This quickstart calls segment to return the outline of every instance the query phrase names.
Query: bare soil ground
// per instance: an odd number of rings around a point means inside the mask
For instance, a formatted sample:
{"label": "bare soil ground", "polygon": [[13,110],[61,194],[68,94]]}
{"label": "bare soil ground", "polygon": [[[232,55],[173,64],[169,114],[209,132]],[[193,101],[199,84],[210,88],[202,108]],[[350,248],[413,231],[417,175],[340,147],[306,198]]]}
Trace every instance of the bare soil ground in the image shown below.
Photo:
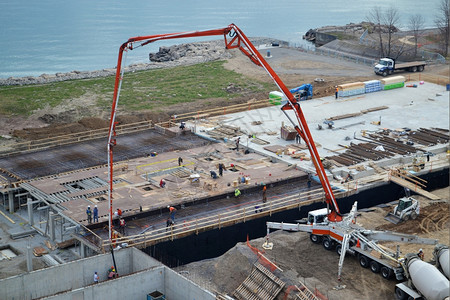
{"label": "bare soil ground", "polygon": [[[292,233],[277,231],[270,234],[270,240],[274,245],[272,250],[263,250],[264,238],[252,240],[250,244],[263,252],[265,256],[283,270],[273,272],[285,282],[286,286],[304,284],[312,291],[316,289],[323,295],[329,299],[337,300],[344,299],[394,299],[395,280],[385,280],[378,274],[373,273],[368,269],[361,268],[357,260],[353,257],[347,257],[344,262],[341,282],[337,282],[337,275],[339,256],[333,251],[327,251],[320,245],[310,242],[308,233],[296,232]],[[450,231],[449,208],[449,197],[450,187],[433,191],[433,193],[441,196],[443,200],[439,202],[433,202],[421,196],[413,196],[420,202],[421,212],[417,219],[395,225],[384,220],[384,216],[394,208],[377,208],[369,212],[362,212],[357,222],[368,229],[387,230],[416,235],[423,237],[438,239],[440,243],[449,245]],[[175,269],[199,285],[211,290],[232,295],[234,291],[244,280],[250,274],[253,264],[257,261],[257,257],[245,243],[240,243],[218,258],[192,263]],[[432,259],[433,245],[399,244],[401,253],[417,253],[419,248],[423,248],[427,262]],[[388,247],[395,250],[397,245],[393,243],[383,243]],[[279,295],[276,299],[284,299],[286,288]],[[335,289],[339,285],[346,286],[342,289]]]}

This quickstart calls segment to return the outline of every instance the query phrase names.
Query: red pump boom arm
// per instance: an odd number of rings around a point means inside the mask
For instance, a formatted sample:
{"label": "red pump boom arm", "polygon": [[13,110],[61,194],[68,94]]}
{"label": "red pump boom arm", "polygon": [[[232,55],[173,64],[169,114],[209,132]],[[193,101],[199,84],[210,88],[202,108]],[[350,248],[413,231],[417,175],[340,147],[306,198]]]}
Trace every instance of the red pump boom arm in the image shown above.
{"label": "red pump boom arm", "polygon": [[[109,192],[108,194],[110,206],[109,235],[112,240],[112,201],[113,179],[113,148],[116,143],[115,136],[115,128],[116,124],[115,120],[120,91],[123,73],[122,66],[123,52],[161,40],[194,37],[223,35],[225,40],[225,45],[226,49],[230,49],[237,48],[247,56],[257,65],[263,67],[288,100],[282,109],[308,147],[310,152],[312,161],[324,190],[327,205],[331,207],[331,212],[328,217],[330,221],[337,221],[341,220],[340,212],[330,184],[327,177],[314,142],[299,104],[292,94],[282,81],[246,36],[236,25],[232,24],[224,28],[209,30],[174,33],[133,37],[121,45],[119,52],[115,82],[107,146],[108,152],[109,182]],[[293,110],[297,120],[295,124],[286,112],[286,110]]]}

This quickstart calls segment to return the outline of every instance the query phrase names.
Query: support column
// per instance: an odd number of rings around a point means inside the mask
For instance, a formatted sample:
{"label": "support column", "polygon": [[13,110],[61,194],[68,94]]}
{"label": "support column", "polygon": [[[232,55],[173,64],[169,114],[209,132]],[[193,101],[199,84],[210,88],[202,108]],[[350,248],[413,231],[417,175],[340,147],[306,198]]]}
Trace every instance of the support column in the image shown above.
{"label": "support column", "polygon": [[55,225],[56,227],[55,221],[55,217],[56,215],[51,211],[49,211],[49,217],[48,221],[49,227],[49,231],[50,239],[53,241],[55,241]]}
{"label": "support column", "polygon": [[27,198],[27,203],[28,217],[30,226],[32,226],[34,225],[33,210],[33,205],[32,200],[31,198]]}
{"label": "support column", "polygon": [[9,206],[9,213],[12,214],[15,212],[14,205],[14,201],[13,190],[11,189],[8,190]]}
{"label": "support column", "polygon": [[33,271],[33,267],[32,260],[33,257],[31,247],[30,242],[28,242],[27,247],[26,255],[27,259],[27,271],[29,272]]}
{"label": "support column", "polygon": [[81,241],[80,246],[80,252],[81,258],[85,258],[86,256],[85,246]]}

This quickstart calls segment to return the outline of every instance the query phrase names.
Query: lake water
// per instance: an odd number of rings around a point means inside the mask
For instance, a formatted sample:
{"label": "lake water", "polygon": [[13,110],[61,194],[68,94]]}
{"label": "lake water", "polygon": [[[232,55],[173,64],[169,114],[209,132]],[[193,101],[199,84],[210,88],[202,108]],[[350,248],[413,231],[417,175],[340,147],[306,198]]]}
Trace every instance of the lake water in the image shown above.
{"label": "lake water", "polygon": [[[219,28],[235,23],[249,37],[271,37],[288,41],[292,43],[301,43],[303,34],[309,29],[329,25],[342,25],[364,21],[371,8],[376,5],[384,9],[393,5],[400,10],[402,24],[407,24],[409,16],[419,13],[423,16],[427,27],[433,26],[439,0],[420,1],[416,0],[347,0],[343,1],[323,0],[259,0],[230,0],[226,1],[210,0],[183,1],[179,0],[156,1],[152,0],[81,0],[67,1],[45,0],[0,0],[0,18],[1,22],[0,37],[0,78],[12,77],[38,76],[44,73],[51,74],[76,70],[84,71],[110,68],[116,65],[119,46],[129,38],[134,36]],[[132,51],[128,56],[127,63],[148,62],[148,52],[156,52],[160,46],[204,40],[208,38],[163,41]]]}

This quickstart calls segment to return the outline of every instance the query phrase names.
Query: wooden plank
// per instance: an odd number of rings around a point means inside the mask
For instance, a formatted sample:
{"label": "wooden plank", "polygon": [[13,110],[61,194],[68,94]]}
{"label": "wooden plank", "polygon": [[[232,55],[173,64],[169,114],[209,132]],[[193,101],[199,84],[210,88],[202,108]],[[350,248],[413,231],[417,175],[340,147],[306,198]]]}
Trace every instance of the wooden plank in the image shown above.
{"label": "wooden plank", "polygon": [[441,198],[431,193],[424,190],[418,186],[413,184],[410,182],[404,179],[393,176],[391,176],[390,180],[395,183],[399,185],[407,188],[416,193],[426,197],[432,200],[438,200]]}
{"label": "wooden plank", "polygon": [[367,108],[369,109],[362,110],[360,111],[364,114],[370,112],[382,110],[390,108],[387,106],[378,106],[380,107]]}
{"label": "wooden plank", "polygon": [[271,145],[269,146],[263,147],[263,149],[271,152],[276,153],[279,151],[280,151],[284,152],[286,148],[285,146],[277,145]]}

